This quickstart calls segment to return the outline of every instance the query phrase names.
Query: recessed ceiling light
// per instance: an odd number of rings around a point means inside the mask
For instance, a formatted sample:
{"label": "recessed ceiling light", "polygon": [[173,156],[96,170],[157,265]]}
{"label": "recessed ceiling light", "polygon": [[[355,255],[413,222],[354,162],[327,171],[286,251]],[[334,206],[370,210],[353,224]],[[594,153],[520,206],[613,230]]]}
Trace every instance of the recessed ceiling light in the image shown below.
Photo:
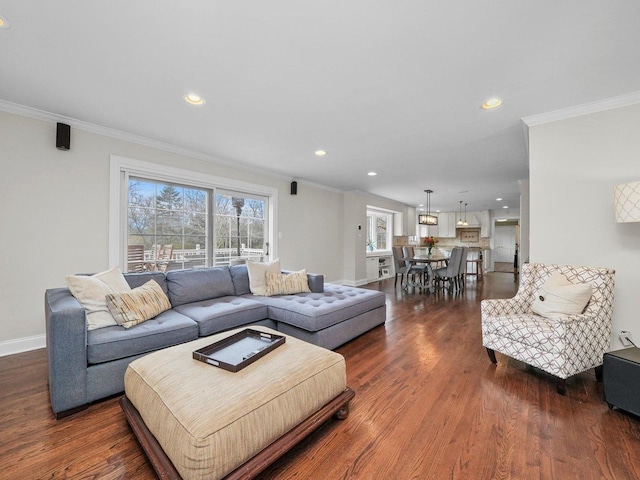
{"label": "recessed ceiling light", "polygon": [[6,29],[10,28],[10,22],[4,17],[0,15],[0,28]]}
{"label": "recessed ceiling light", "polygon": [[201,97],[195,94],[190,93],[184,96],[185,101],[193,105],[203,105],[206,101]]}
{"label": "recessed ceiling light", "polygon": [[494,109],[498,107],[502,104],[502,100],[501,100],[497,98],[492,98],[485,101],[482,105],[482,109]]}
{"label": "recessed ceiling light", "polygon": [[501,218],[503,219],[498,219],[495,221],[500,222],[505,222],[508,220],[505,218]]}
{"label": "recessed ceiling light", "polygon": [[419,204],[418,207],[422,207],[425,205],[423,204]]}
{"label": "recessed ceiling light", "polygon": [[502,198],[496,198],[496,201],[502,201]]}
{"label": "recessed ceiling light", "polygon": [[371,171],[370,173],[369,171],[367,175],[370,176],[375,176],[378,174],[375,172]]}
{"label": "recessed ceiling light", "polygon": [[503,206],[503,209],[507,209],[510,207],[507,206]]}
{"label": "recessed ceiling light", "polygon": [[324,156],[328,153],[326,151],[322,150],[318,150],[314,152],[316,156]]}

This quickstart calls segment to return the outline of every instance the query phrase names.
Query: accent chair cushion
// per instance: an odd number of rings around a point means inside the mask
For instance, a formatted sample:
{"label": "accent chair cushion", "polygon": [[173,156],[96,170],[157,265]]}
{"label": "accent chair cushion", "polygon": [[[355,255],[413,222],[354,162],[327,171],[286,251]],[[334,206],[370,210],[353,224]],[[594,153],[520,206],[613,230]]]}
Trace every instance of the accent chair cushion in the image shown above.
{"label": "accent chair cushion", "polygon": [[265,296],[282,295],[301,293],[310,293],[311,291],[308,283],[306,270],[305,269],[287,274],[268,272],[266,274],[266,289]]}
{"label": "accent chair cushion", "polygon": [[70,275],[66,276],[66,283],[72,294],[76,298],[86,311],[87,323],[87,330],[92,330],[117,325],[116,321],[113,317],[108,308],[106,298],[106,294],[130,291],[131,288],[125,279],[119,267],[117,266],[105,271],[90,276],[86,275]]}
{"label": "accent chair cushion", "polygon": [[117,323],[125,328],[129,328],[150,319],[171,308],[169,300],[159,284],[153,280],[147,281],[147,283],[128,292],[106,294],[107,304],[110,311]]}
{"label": "accent chair cushion", "polygon": [[252,294],[262,296],[266,296],[266,291],[267,287],[266,282],[266,276],[267,272],[276,273],[281,273],[280,263],[280,259],[273,260],[275,261],[265,263],[248,261],[246,264],[249,276],[250,288]]}
{"label": "accent chair cushion", "polygon": [[556,273],[547,280],[537,293],[531,307],[532,311],[537,314],[550,319],[555,319],[561,316],[570,315],[581,314],[592,295],[592,285],[589,283],[579,283],[573,284],[566,279],[562,274]]}

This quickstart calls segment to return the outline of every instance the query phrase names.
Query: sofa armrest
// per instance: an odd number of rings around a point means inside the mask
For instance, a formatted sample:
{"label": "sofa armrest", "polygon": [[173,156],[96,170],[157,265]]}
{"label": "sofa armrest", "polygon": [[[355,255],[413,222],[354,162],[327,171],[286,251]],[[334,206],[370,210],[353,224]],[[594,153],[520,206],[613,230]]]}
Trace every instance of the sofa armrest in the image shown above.
{"label": "sofa armrest", "polygon": [[307,275],[309,287],[312,293],[324,293],[324,275],[318,274],[308,273]]}
{"label": "sofa armrest", "polygon": [[87,404],[87,333],[86,314],[84,309],[67,288],[46,289],[45,298],[46,338],[49,372],[49,387],[52,408],[55,414]]}
{"label": "sofa armrest", "polygon": [[481,315],[482,319],[489,317],[502,316],[506,315],[527,313],[530,308],[527,301],[522,297],[517,296],[509,299],[489,299],[481,301]]}

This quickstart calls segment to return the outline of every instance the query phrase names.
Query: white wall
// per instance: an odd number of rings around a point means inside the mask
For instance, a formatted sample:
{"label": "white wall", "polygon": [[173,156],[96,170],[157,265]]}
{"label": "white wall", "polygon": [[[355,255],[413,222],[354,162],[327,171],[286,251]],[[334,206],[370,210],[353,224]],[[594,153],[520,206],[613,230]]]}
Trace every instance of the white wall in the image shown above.
{"label": "white wall", "polygon": [[[344,253],[343,264],[343,283],[352,286],[367,284],[366,259],[366,241],[367,233],[366,229],[367,211],[368,206],[399,212],[403,213],[403,228],[407,231],[411,222],[415,223],[415,209],[392,200],[357,191],[352,191],[344,194],[343,249]],[[357,226],[363,226],[360,231]]]}
{"label": "white wall", "polygon": [[72,128],[71,151],[60,151],[55,148],[55,123],[0,111],[0,129],[2,142],[0,156],[0,355],[44,345],[44,289],[65,286],[64,275],[80,272],[97,272],[108,268],[108,246],[109,162],[111,154],[278,188],[278,204],[279,253],[284,269],[303,269],[324,274],[327,280],[341,280],[343,273],[343,194],[298,183],[298,196],[289,195],[290,180],[183,156],[125,141]]}
{"label": "white wall", "polygon": [[640,180],[640,104],[529,127],[530,163],[530,261],[535,262],[602,266],[616,269],[616,275],[612,343],[612,349],[622,348],[617,333],[623,329],[631,331],[640,342],[640,223],[616,224],[614,220],[612,189],[617,184]]}

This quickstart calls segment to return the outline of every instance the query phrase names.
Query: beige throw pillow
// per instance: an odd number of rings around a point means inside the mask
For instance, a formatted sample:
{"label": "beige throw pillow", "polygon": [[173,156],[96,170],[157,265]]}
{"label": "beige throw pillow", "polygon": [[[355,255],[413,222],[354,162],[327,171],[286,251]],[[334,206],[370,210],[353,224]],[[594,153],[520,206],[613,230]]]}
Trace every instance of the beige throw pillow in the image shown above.
{"label": "beige throw pillow", "polygon": [[115,293],[106,294],[106,299],[108,307],[116,322],[126,328],[129,328],[150,319],[171,308],[171,305],[168,298],[158,283],[152,279],[143,285],[127,292]]}
{"label": "beige throw pillow", "polygon": [[255,295],[264,296],[266,295],[266,272],[277,273],[281,273],[280,263],[279,259],[273,260],[275,261],[265,263],[248,261],[246,264],[247,266],[251,292]]}
{"label": "beige throw pillow", "polygon": [[551,276],[544,285],[540,288],[532,305],[532,310],[539,315],[551,319],[556,319],[564,315],[581,314],[585,307],[591,297],[592,291],[592,285],[583,283],[573,284],[562,275],[558,273]]}
{"label": "beige throw pillow", "polygon": [[266,296],[292,294],[310,292],[306,270],[303,270],[287,274],[267,272],[266,275]]}
{"label": "beige throw pillow", "polygon": [[105,327],[117,325],[115,320],[109,311],[106,301],[106,295],[110,293],[119,292],[130,291],[131,289],[118,266],[91,276],[81,275],[67,275],[66,282],[72,294],[81,304],[86,311],[87,317],[87,329],[92,330]]}

